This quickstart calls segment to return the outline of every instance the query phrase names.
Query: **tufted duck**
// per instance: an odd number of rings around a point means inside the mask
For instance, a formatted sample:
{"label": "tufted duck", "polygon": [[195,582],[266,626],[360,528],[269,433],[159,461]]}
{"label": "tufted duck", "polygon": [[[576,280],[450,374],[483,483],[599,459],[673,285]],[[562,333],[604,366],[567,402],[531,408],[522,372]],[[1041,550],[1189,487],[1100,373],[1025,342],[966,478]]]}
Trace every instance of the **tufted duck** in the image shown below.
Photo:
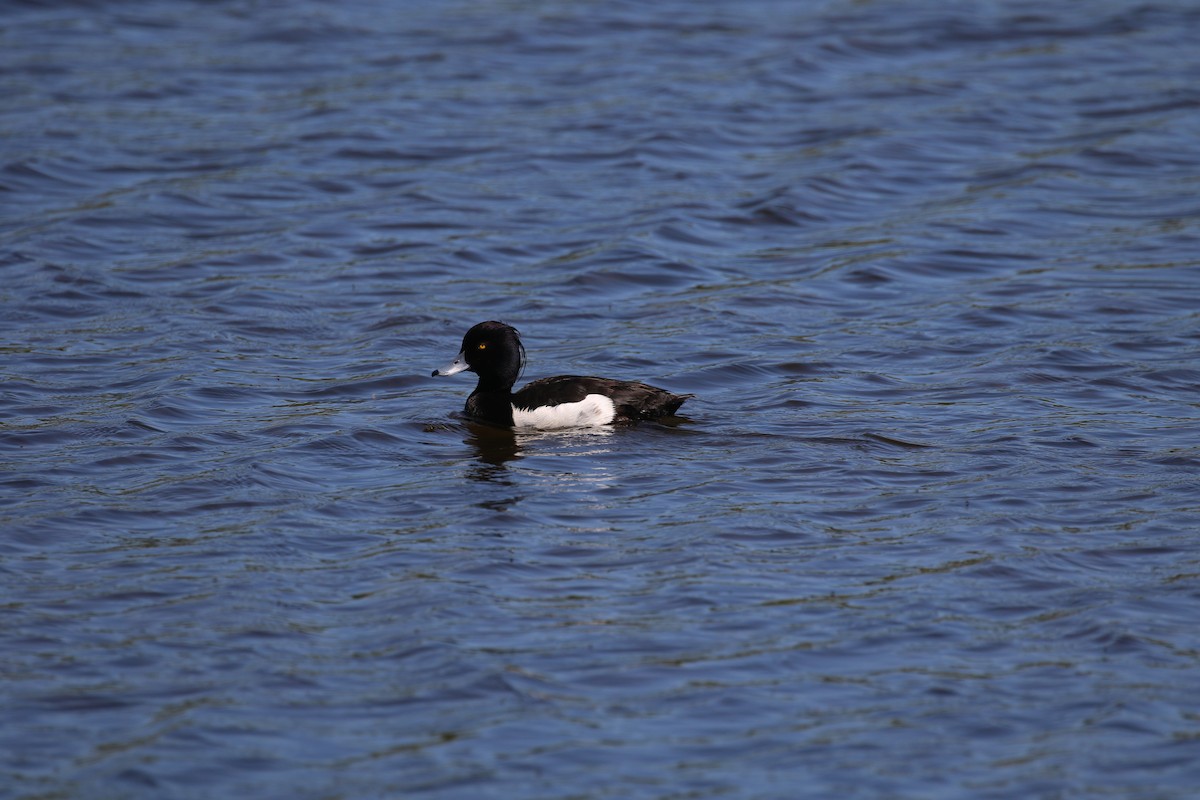
{"label": "tufted duck", "polygon": [[463,371],[474,371],[478,376],[478,384],[467,400],[464,411],[469,416],[495,425],[546,429],[601,425],[671,416],[692,394],[679,395],[638,382],[593,377],[561,376],[533,381],[516,393],[511,390],[526,360],[517,329],[500,322],[488,321],[475,325],[464,336],[461,351],[450,365],[432,372],[433,376],[453,375]]}

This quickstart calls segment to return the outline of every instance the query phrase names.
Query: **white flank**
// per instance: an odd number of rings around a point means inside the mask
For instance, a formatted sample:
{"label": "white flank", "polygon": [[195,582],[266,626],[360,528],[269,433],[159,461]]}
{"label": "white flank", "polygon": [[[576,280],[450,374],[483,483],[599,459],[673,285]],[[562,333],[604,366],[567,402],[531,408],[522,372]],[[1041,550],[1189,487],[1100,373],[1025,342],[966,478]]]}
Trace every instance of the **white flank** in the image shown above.
{"label": "white flank", "polygon": [[538,408],[529,410],[513,406],[513,416],[514,426],[541,429],[552,429],[604,425],[610,423],[616,415],[613,401],[604,395],[589,394],[582,401]]}

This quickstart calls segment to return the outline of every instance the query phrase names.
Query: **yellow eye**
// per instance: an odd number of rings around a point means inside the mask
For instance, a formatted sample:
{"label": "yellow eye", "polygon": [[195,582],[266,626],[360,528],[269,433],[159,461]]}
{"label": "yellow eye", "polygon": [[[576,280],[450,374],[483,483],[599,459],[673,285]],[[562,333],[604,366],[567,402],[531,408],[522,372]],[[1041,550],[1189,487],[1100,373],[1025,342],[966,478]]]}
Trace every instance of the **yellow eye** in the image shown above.
{"label": "yellow eye", "polygon": [[481,343],[477,346],[479,350],[483,350],[487,349],[487,343]]}

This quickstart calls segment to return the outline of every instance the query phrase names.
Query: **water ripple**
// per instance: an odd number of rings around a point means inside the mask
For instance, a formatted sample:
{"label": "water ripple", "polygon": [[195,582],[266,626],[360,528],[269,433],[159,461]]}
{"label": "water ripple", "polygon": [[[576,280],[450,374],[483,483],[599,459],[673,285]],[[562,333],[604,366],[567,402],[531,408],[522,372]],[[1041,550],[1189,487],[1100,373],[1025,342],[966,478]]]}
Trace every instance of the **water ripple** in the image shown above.
{"label": "water ripple", "polygon": [[[5,590],[3,784],[15,797],[216,795],[397,796],[777,797],[804,787],[817,796],[1062,796],[1104,788],[1121,796],[1190,797],[1198,777],[1184,745],[1196,738],[1195,580],[1197,332],[1195,11],[1175,4],[1100,2],[1086,14],[1022,3],[975,7],[896,0],[867,4],[486,4],[293,4],[286,16],[245,1],[195,9],[154,0],[138,5],[16,3],[0,31],[6,137],[0,140],[0,332],[0,576]],[[491,429],[458,417],[471,378],[429,379],[473,322],[496,317],[519,326],[529,351],[526,379],[564,372],[624,376],[695,394],[676,421],[600,431],[530,434]]]}

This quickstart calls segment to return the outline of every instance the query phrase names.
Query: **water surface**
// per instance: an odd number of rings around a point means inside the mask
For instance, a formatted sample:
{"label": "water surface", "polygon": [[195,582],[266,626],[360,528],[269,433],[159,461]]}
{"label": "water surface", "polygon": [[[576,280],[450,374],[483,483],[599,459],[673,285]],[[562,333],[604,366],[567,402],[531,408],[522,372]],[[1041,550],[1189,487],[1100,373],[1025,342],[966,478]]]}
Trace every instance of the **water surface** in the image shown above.
{"label": "water surface", "polygon": [[[1185,2],[1047,2],[445,3],[236,2],[16,3],[0,14],[0,550],[1,783],[5,797],[872,798],[1189,797],[1200,780],[1198,481],[1200,126],[1200,13]],[[470,376],[431,380],[471,324],[492,317],[517,325],[529,350],[528,378],[568,372],[635,378],[694,395],[680,420],[619,429],[514,435],[460,418]]]}

